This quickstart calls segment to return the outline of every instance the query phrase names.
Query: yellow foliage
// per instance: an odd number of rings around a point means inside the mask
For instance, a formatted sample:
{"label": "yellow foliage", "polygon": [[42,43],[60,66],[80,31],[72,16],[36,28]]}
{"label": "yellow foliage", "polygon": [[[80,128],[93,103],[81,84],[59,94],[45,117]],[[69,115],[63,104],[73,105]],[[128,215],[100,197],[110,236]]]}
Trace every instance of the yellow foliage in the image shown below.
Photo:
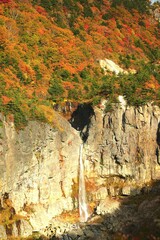
{"label": "yellow foliage", "polygon": [[43,113],[45,117],[48,121],[49,123],[53,123],[54,121],[55,115],[53,110],[50,106],[42,105],[38,105],[37,109],[41,112],[39,113]]}

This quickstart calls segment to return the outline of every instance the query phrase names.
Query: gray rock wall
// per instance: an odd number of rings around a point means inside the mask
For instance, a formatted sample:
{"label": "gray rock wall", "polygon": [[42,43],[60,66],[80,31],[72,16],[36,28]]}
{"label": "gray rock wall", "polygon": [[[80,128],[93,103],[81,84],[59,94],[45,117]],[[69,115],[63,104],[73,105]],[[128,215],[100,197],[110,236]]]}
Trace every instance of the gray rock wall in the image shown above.
{"label": "gray rock wall", "polygon": [[46,124],[35,122],[30,122],[29,124],[24,130],[16,131],[12,122],[7,122],[4,117],[0,116],[4,126],[0,127],[1,134],[0,145],[1,149],[0,158],[0,191],[2,196],[6,192],[7,192],[17,213],[27,216],[29,216],[31,225],[35,231],[45,227],[51,218],[62,213],[65,210],[72,210],[74,207],[72,197],[72,190],[73,182],[76,181],[78,172],[78,166],[79,148],[81,140],[77,131],[70,127],[69,123],[59,117],[59,131]]}
{"label": "gray rock wall", "polygon": [[115,105],[112,111],[105,114],[101,108],[95,108],[95,117],[92,117],[91,124],[89,130],[89,136],[85,146],[86,160],[85,162],[86,166],[86,173],[88,181],[91,181],[95,186],[97,195],[99,193],[99,198],[104,197],[100,195],[107,195],[107,193],[112,196],[122,194],[126,195],[138,193],[139,189],[146,184],[146,185],[152,180],[160,177],[160,167],[158,159],[159,146],[158,145],[158,128],[160,117],[160,109],[156,106],[150,104],[138,108],[130,107],[121,107],[121,105]]}
{"label": "gray rock wall", "polygon": [[[58,117],[58,129],[53,128],[47,124],[36,122],[30,122],[28,126],[22,130],[16,131],[12,122],[8,122],[1,114],[0,140],[0,187],[1,197],[6,191],[8,194],[16,213],[26,217],[24,219],[29,219],[30,225],[34,231],[43,231],[53,217],[55,217],[65,211],[73,210],[77,205],[78,170],[79,148],[81,141],[79,134],[64,118]],[[148,105],[138,108],[116,105],[111,112],[105,113],[101,107],[94,109],[94,115],[90,116],[88,131],[88,138],[84,145],[83,158],[85,165],[86,184],[88,200],[91,202],[101,201],[105,200],[108,195],[112,196],[121,195],[134,195],[139,193],[141,189],[149,185],[150,180],[157,180],[160,176],[159,146],[160,132],[159,128],[160,110],[157,106]],[[27,227],[24,227],[26,236]]]}

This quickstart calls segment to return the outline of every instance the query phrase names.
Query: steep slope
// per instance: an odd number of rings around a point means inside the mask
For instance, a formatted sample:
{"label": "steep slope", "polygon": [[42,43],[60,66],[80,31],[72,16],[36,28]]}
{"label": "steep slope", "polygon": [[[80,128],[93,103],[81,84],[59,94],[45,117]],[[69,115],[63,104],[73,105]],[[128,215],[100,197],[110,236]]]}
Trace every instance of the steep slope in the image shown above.
{"label": "steep slope", "polygon": [[[127,5],[125,1],[110,1],[106,0],[100,1],[53,1],[44,0],[42,1],[28,1],[0,0],[0,43],[1,47],[0,60],[0,75],[1,87],[0,92],[1,96],[0,105],[0,110],[6,113],[12,113],[18,126],[24,125],[28,119],[36,118],[51,122],[53,121],[48,117],[53,102],[61,102],[61,104],[68,100],[79,102],[89,101],[97,104],[102,96],[111,96],[113,102],[115,96],[120,93],[125,94],[128,99],[130,104],[138,105],[150,100],[159,101],[160,96],[159,87],[160,82],[159,71],[159,24],[152,14],[148,1],[143,1],[143,8],[137,4],[133,5]],[[99,60],[106,58],[111,59],[125,69],[134,68],[137,72],[136,76],[115,77],[108,73],[104,79],[104,74],[99,65]],[[128,98],[132,94],[132,99]]]}
{"label": "steep slope", "polygon": [[[0,140],[0,232],[0,238],[5,239],[18,236],[29,236],[33,231],[46,236],[50,239],[54,235],[60,238],[68,232],[73,231],[73,236],[69,239],[77,239],[84,234],[84,239],[88,239],[86,235],[91,234],[92,237],[95,234],[94,227],[90,229],[90,233],[81,230],[79,225],[78,202],[78,181],[79,149],[82,142],[78,132],[70,126],[69,122],[56,114],[59,129],[55,130],[49,124],[39,123],[32,121],[24,129],[17,132],[12,122],[1,115]],[[83,158],[85,169],[86,192],[91,215],[96,212],[100,215],[110,214],[106,221],[111,218],[111,224],[104,224],[102,231],[99,227],[95,229],[99,234],[103,233],[105,237],[109,235],[112,240],[111,226],[117,234],[120,230],[129,218],[128,226],[135,222],[129,215],[131,209],[129,203],[125,211],[120,206],[120,201],[112,199],[118,197],[133,196],[141,194],[144,199],[143,193],[147,193],[152,186],[153,181],[159,180],[160,176],[160,148],[159,150],[160,130],[159,122],[160,114],[160,109],[156,106],[148,105],[139,108],[129,107],[122,108],[122,106],[117,104],[112,112],[105,114],[102,108],[95,108],[89,123],[88,137],[84,145]],[[158,208],[156,208],[154,219],[158,222],[160,217]],[[135,216],[139,211],[133,206]],[[82,225],[82,228],[91,228],[87,225]],[[105,238],[100,235],[97,239],[101,240]],[[160,228],[157,223],[156,228],[160,232]],[[155,237],[156,232],[150,232]],[[157,200],[153,207],[158,205]]]}
{"label": "steep slope", "polygon": [[[3,210],[7,206],[9,209],[9,215],[14,208],[14,212],[23,216],[21,219],[29,220],[31,226],[28,230],[27,234],[32,234],[32,229],[37,230],[44,229],[52,218],[60,214],[64,211],[74,210],[75,204],[72,198],[72,189],[75,181],[77,181],[79,148],[81,143],[81,139],[77,131],[72,128],[67,121],[58,116],[59,130],[56,130],[47,124],[34,122],[30,122],[28,126],[23,130],[16,132],[13,122],[7,121],[1,114],[0,119],[3,124],[0,128],[0,143],[1,147],[0,152],[0,162],[1,170],[0,174],[1,202],[1,206],[0,225],[2,225],[9,228],[10,225],[17,220],[3,216]],[[5,204],[6,194],[11,201],[10,204]],[[10,234],[15,236],[15,232],[11,230]],[[0,239],[1,235],[2,231],[0,231]],[[25,232],[21,235],[25,236]]]}

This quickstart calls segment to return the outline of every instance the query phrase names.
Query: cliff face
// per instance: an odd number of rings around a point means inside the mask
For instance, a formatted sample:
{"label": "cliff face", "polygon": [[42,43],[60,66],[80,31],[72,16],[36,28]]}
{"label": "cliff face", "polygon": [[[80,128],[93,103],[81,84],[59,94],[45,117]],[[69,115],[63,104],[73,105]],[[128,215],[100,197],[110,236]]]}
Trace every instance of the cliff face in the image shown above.
{"label": "cliff face", "polygon": [[[66,120],[59,118],[59,129],[57,130],[52,128],[46,124],[35,122],[30,122],[26,128],[17,132],[12,122],[7,121],[1,115],[0,142],[0,178],[1,198],[4,198],[5,193],[8,193],[15,211],[29,219],[33,229],[38,231],[44,229],[52,218],[66,211],[72,210],[77,207],[78,164],[79,154],[79,147],[82,141],[78,133]],[[88,125],[81,129],[85,137],[83,156],[85,168],[87,195],[89,201],[94,203],[98,200],[103,201],[107,196],[126,195],[134,195],[139,193],[152,180],[160,178],[159,145],[159,127],[160,109],[156,106],[147,105],[139,108],[129,107],[117,104],[111,112],[104,114],[103,106],[94,109],[90,109],[91,114],[88,113],[89,120],[87,121]],[[98,214],[105,213],[106,209],[99,205],[97,209]],[[3,199],[2,206],[5,204]]]}
{"label": "cliff face", "polygon": [[142,187],[146,185],[152,180],[160,177],[158,138],[159,138],[158,126],[160,114],[160,111],[158,107],[149,105],[137,108],[131,107],[127,107],[121,104],[122,105],[116,105],[112,111],[107,113],[104,115],[103,110],[100,108],[95,109],[95,116],[92,118],[89,130],[88,139],[85,146],[86,154],[86,166],[88,181],[95,183],[95,189],[99,189],[95,192],[100,199],[109,195],[114,196],[122,194],[127,195],[138,193]]}
{"label": "cliff face", "polygon": [[1,170],[0,174],[1,192],[2,194],[9,193],[9,197],[12,201],[13,206],[17,213],[30,216],[30,222],[34,229],[38,230],[46,226],[51,218],[61,213],[65,210],[73,210],[73,202],[71,197],[73,181],[77,178],[78,165],[79,147],[81,140],[78,133],[71,127],[67,121],[61,119],[60,126],[60,130],[56,130],[50,127],[49,125],[36,122],[30,122],[28,126],[23,130],[16,132],[13,123],[7,122],[3,118],[3,127],[1,127],[1,155],[0,160]]}

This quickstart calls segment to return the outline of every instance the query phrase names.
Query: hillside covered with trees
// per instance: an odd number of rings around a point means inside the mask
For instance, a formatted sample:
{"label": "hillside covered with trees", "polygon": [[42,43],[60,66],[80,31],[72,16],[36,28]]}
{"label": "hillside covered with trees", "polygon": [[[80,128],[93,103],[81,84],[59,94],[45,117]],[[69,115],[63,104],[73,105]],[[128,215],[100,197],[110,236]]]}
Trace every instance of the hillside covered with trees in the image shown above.
{"label": "hillside covered with trees", "polygon": [[[71,101],[79,103],[88,102],[97,105],[102,97],[109,98],[111,102],[114,102],[118,95],[125,95],[129,105],[133,105],[137,106],[142,105],[149,101],[160,105],[160,22],[154,17],[154,10],[160,7],[159,2],[151,5],[149,0],[137,0],[133,1],[129,0],[60,0],[0,0],[0,111],[12,118],[14,117],[15,124],[20,127],[27,123],[28,119],[37,119],[52,122],[52,110],[55,103],[63,104],[66,101]],[[137,74],[117,75],[109,73],[105,75],[99,64],[99,60],[105,58],[113,60],[117,64],[126,70],[131,69],[135,69]]]}

